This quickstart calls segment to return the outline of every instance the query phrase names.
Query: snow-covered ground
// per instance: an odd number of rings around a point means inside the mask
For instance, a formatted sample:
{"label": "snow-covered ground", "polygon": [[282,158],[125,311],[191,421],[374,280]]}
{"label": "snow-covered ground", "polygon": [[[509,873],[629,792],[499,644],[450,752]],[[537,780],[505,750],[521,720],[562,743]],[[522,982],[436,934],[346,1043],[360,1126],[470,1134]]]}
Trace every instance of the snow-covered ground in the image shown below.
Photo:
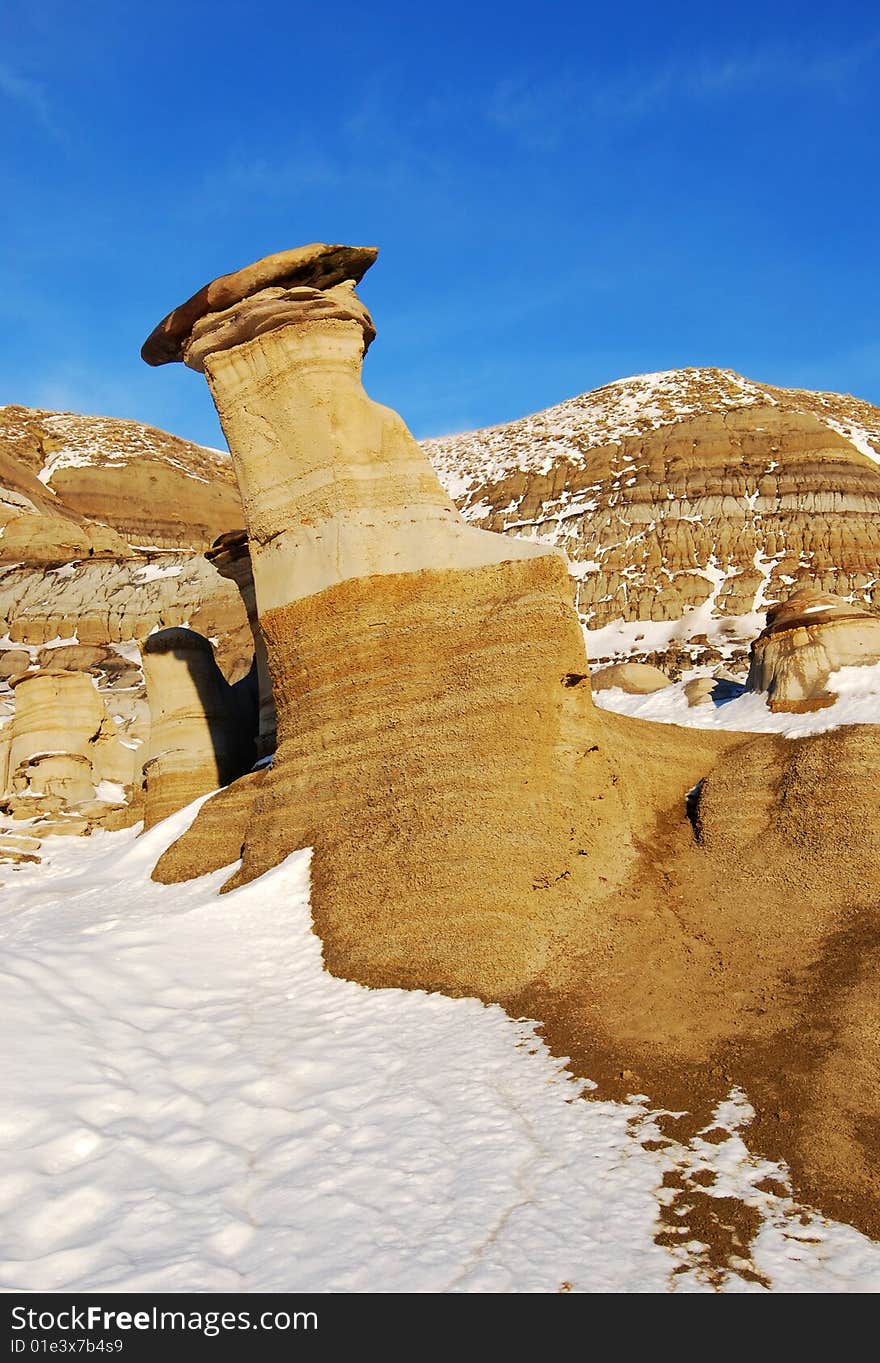
{"label": "snow-covered ground", "polygon": [[684,692],[685,683],[693,677],[711,674],[711,669],[695,669],[685,674],[681,681],[648,695],[630,695],[618,687],[594,693],[595,703],[601,707],[638,718],[689,727],[782,734],[792,739],[824,732],[842,725],[862,723],[880,723],[880,663],[845,667],[829,676],[826,688],[839,699],[832,705],[806,714],[772,713],[763,693],[747,693],[690,708]]}
{"label": "snow-covered ground", "polygon": [[[156,858],[193,818],[197,805],[138,838],[133,831],[45,841],[41,866],[2,867],[3,1104],[0,1108],[2,1251],[0,1286],[6,1290],[709,1291],[690,1244],[665,1249],[654,1242],[659,1206],[674,1195],[661,1181],[671,1168],[716,1170],[712,1195],[737,1195],[760,1209],[765,1220],[753,1249],[753,1265],[779,1290],[863,1291],[880,1289],[880,1248],[853,1230],[812,1215],[804,1223],[788,1198],[757,1190],[756,1181],[785,1172],[750,1157],[736,1131],[748,1108],[737,1094],[715,1115],[731,1138],[646,1150],[656,1124],[639,1098],[627,1104],[593,1101],[545,1050],[530,1022],[511,1020],[497,1007],[416,992],[368,990],[324,973],[308,909],[308,853],[297,853],[263,879],[220,898],[225,871],[181,886],[161,887],[148,879]],[[765,1290],[733,1273],[725,1290]]]}

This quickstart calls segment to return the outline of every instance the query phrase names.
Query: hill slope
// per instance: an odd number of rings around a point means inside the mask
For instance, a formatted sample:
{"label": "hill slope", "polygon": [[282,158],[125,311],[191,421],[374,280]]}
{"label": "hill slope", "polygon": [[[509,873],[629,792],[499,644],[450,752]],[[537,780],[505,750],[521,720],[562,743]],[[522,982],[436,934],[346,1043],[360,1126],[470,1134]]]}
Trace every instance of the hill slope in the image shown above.
{"label": "hill slope", "polygon": [[207,547],[217,535],[241,523],[240,503],[229,457],[135,421],[49,412],[17,406],[0,407],[0,522],[0,559],[61,561],[81,555],[125,553],[124,545],[168,549]]}
{"label": "hill slope", "polygon": [[719,369],[686,369],[626,378],[510,424],[424,442],[439,476],[468,519],[486,528],[556,544],[568,553],[576,579],[579,612],[594,636],[593,656],[614,656],[642,638],[644,652],[667,648],[674,638],[744,639],[754,634],[764,605],[805,583],[868,603],[877,587],[880,535],[880,409],[850,396],[776,388]]}

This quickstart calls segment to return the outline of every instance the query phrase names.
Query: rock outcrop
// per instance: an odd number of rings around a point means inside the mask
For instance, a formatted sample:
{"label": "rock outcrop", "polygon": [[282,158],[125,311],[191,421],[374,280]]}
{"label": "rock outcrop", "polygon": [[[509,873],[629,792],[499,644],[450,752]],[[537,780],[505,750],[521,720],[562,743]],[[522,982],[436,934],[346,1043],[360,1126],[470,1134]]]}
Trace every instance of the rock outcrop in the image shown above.
{"label": "rock outcrop", "polygon": [[[230,684],[249,676],[255,645],[237,585],[225,579],[202,554],[219,533],[241,522],[240,502],[228,455],[201,447],[136,422],[0,406],[0,637],[0,720],[12,735],[16,705],[6,683],[33,674],[78,671],[92,696],[96,681],[107,718],[88,754],[95,782],[124,790],[136,815],[149,725],[137,640],[166,627],[190,626],[215,641],[218,660]],[[81,807],[90,775],[79,763],[64,788],[57,771],[60,759],[41,759],[18,772],[14,795],[8,778],[2,789],[18,803],[17,816],[38,808],[32,799],[40,781],[52,785],[43,802]],[[63,831],[74,830],[78,816],[67,815]]]}
{"label": "rock outcrop", "polygon": [[672,681],[659,668],[646,664],[632,662],[612,665],[598,669],[591,674],[591,689],[595,691],[618,688],[629,694],[640,695],[647,695],[670,686]]}
{"label": "rock outcrop", "polygon": [[260,759],[274,753],[277,741],[277,722],[266,648],[260,625],[251,559],[246,530],[232,531],[220,537],[205,555],[220,575],[235,583],[246,612],[253,642],[258,691],[258,725],[256,743],[256,756]]}
{"label": "rock outcrop", "polygon": [[[552,905],[569,893],[567,863],[597,841],[599,825],[618,802],[608,767],[599,757],[587,796],[577,765],[595,720],[583,647],[563,558],[538,546],[494,536],[463,523],[399,416],[366,398],[360,375],[368,329],[360,319],[308,313],[225,349],[199,354],[231,449],[242,491],[259,610],[278,711],[278,752],[256,800],[239,878],[257,876],[299,845],[315,844],[315,915],[331,968],[366,981],[391,972],[401,981],[444,979],[452,962],[445,948],[437,961],[437,923],[480,920],[486,931],[459,957],[451,987],[473,991],[483,971],[507,989],[538,970],[547,945],[530,921],[529,901],[537,886]],[[191,320],[220,343],[247,333],[247,300],[238,300],[233,334],[222,317]],[[628,860],[627,838],[619,838],[620,864]]]}
{"label": "rock outcrop", "polygon": [[16,656],[10,675],[20,665],[21,645],[28,645],[36,658],[40,648],[64,640],[64,646],[104,647],[109,657],[115,646],[127,646],[157,629],[182,625],[217,640],[217,658],[229,681],[235,681],[248,672],[255,649],[250,626],[236,583],[227,579],[201,554],[175,553],[156,558],[75,562],[55,570],[28,564],[6,567],[0,576],[0,631],[8,635],[10,651]]}
{"label": "rock outcrop", "polygon": [[[15,707],[11,721],[4,725],[4,734],[8,733],[2,794],[4,811],[17,819],[73,811],[85,803],[120,805],[140,781],[140,763],[136,755],[137,745],[125,742],[112,721],[90,676],[82,671],[42,670],[22,675],[14,681]],[[100,797],[109,782],[112,788],[105,800]]]}
{"label": "rock outcrop", "polygon": [[[880,411],[866,402],[842,395],[776,388],[718,369],[686,369],[622,380],[508,425],[427,441],[424,446],[446,487],[472,524],[562,547],[571,561],[581,618],[595,635],[588,645],[592,660],[648,654],[693,641],[690,657],[704,660],[708,649],[745,652],[767,603],[805,584],[869,603],[877,588],[880,547]],[[680,620],[683,627],[673,635],[649,626]],[[609,628],[617,621],[632,626],[618,633]]]}
{"label": "rock outcrop", "polygon": [[747,690],[767,693],[770,709],[779,712],[798,712],[821,708],[834,703],[837,694],[828,686],[829,677],[841,668],[864,666],[880,662],[880,615],[827,592],[803,589],[768,610],[766,627],[753,644]]}
{"label": "rock outcrop", "polygon": [[152,634],[145,641],[143,657],[151,722],[147,758],[144,764],[146,829],[203,795],[241,776],[253,764],[257,706],[250,715],[240,693],[230,686],[218,668],[210,642],[193,630],[172,627]]}
{"label": "rock outcrop", "polygon": [[[606,813],[619,805],[607,765],[599,756],[586,796],[577,759],[594,723],[584,650],[564,560],[551,550],[486,533],[464,523],[398,415],[370,401],[361,385],[361,362],[373,326],[352,306],[346,316],[291,304],[284,324],[253,335],[247,316],[250,300],[239,298],[233,316],[185,314],[199,339],[214,336],[218,350],[199,349],[193,366],[205,370],[233,456],[246,517],[260,625],[266,643],[278,717],[278,750],[257,799],[244,845],[241,879],[259,875],[296,847],[315,842],[315,915],[332,968],[367,981],[392,972],[402,981],[423,980],[437,956],[437,924],[482,924],[458,962],[453,988],[473,991],[483,971],[508,990],[538,970],[547,943],[531,922],[527,904],[537,885],[551,904],[569,895],[567,864],[598,837]],[[254,267],[262,285],[255,302],[262,317],[266,270]],[[145,348],[176,327],[171,313]],[[316,274],[301,279],[302,288],[320,288],[320,255]],[[627,839],[619,838],[618,873],[628,859]],[[297,264],[297,252],[278,257],[286,271]],[[446,977],[450,963],[446,950],[435,980]],[[186,358],[191,341],[184,336],[175,343]],[[353,250],[354,268],[360,268],[365,252]]]}

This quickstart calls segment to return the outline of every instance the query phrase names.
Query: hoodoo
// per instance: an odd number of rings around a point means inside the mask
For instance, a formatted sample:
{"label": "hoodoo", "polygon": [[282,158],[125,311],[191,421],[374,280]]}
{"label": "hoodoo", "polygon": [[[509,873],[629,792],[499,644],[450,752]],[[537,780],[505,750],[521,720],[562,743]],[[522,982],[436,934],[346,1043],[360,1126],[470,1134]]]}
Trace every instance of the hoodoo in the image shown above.
{"label": "hoodoo", "polygon": [[[570,897],[573,864],[596,847],[608,822],[626,822],[598,736],[587,676],[587,662],[564,558],[557,552],[466,525],[399,415],[369,399],[361,383],[362,359],[375,329],[353,286],[376,256],[375,249],[315,245],[273,256],[205,288],[161,323],[143,349],[149,363],[178,359],[205,373],[231,449],[246,516],[260,628],[265,639],[278,717],[278,750],[247,829],[240,880],[260,874],[298,846],[314,843],[314,911],[330,967],[365,981],[431,983],[449,988],[515,990],[540,972],[548,938],[529,905],[540,892],[545,910]],[[611,884],[632,856],[625,833],[604,873]]]}
{"label": "hoodoo", "polygon": [[236,689],[227,683],[216,662],[210,641],[193,630],[177,627],[158,631],[148,637],[142,650],[151,721],[148,759],[144,766],[146,800],[144,825],[148,828],[200,796],[240,776],[252,764],[254,753],[252,734],[236,698]]}
{"label": "hoodoo", "polygon": [[[866,1098],[878,1063],[874,912],[880,877],[873,851],[879,817],[870,784],[879,742],[873,725],[799,741],[656,725],[595,710],[566,561],[556,550],[474,528],[461,519],[399,415],[370,401],[361,384],[361,360],[376,330],[353,288],[376,255],[371,249],[315,245],[269,258],[206,287],[161,323],[143,349],[151,364],[180,359],[206,374],[230,446],[243,502],[252,563],[258,632],[264,639],[279,728],[275,761],[214,796],[154,869],[157,880],[180,880],[242,860],[228,887],[259,876],[300,846],[312,846],[312,912],[329,969],[363,983],[471,993],[542,1021],[549,1045],[608,1092],[647,1092],[661,1107],[709,1120],[714,1104],[739,1085],[755,1106],[754,1140],[787,1160],[799,1188],[819,1204],[870,1228],[880,1227],[875,1102]],[[852,790],[859,791],[858,820],[851,825]]]}
{"label": "hoodoo", "polygon": [[880,615],[860,605],[830,593],[803,588],[767,611],[767,626],[752,646],[748,690],[767,692],[769,708],[775,711],[809,711],[832,704],[836,696],[828,687],[829,676],[845,667],[866,666],[880,661]]}

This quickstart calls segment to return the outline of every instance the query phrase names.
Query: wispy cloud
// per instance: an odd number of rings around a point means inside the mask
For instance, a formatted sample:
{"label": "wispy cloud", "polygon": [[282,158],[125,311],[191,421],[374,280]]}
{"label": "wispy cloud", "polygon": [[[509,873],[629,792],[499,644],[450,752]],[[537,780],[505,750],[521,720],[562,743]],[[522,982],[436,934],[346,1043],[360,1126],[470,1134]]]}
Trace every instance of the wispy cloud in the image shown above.
{"label": "wispy cloud", "polygon": [[851,97],[856,80],[880,52],[880,34],[855,46],[835,51],[804,52],[791,48],[761,47],[734,54],[704,54],[670,61],[651,67],[637,66],[610,76],[592,71],[564,71],[552,79],[535,80],[526,75],[505,78],[492,89],[485,112],[489,124],[537,150],[559,145],[574,129],[611,120],[633,122],[656,115],[674,103],[706,104],[745,94],[793,95],[811,91],[843,99]]}
{"label": "wispy cloud", "polygon": [[15,104],[47,133],[54,138],[60,137],[60,129],[55,117],[47,90],[42,83],[22,75],[4,63],[0,61],[0,95]]}

